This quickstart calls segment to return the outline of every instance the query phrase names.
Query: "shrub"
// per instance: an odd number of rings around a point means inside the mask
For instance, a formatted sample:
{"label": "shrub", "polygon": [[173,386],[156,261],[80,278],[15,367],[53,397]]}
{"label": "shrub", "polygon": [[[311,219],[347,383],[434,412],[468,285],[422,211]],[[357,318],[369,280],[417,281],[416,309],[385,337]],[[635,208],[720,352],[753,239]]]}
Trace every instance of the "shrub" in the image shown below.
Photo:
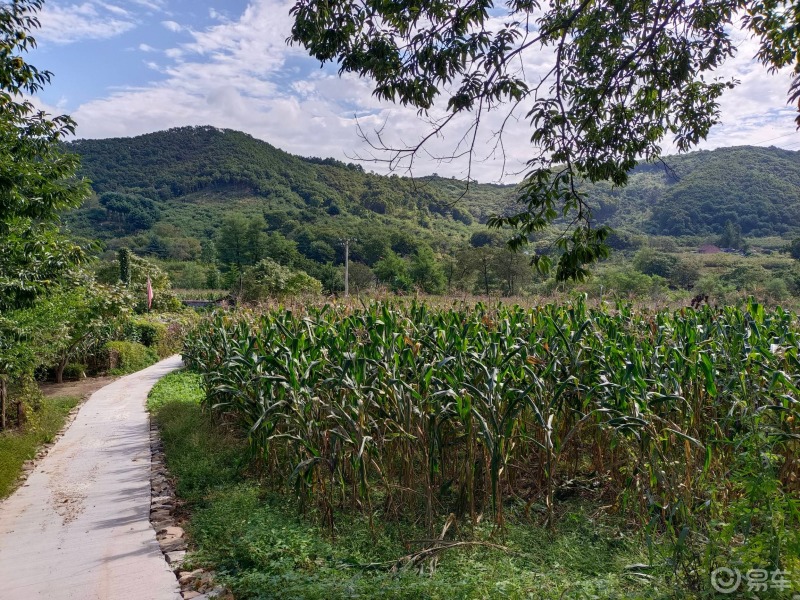
{"label": "shrub", "polygon": [[126,327],[125,336],[125,341],[137,342],[147,347],[153,347],[163,338],[166,332],[167,326],[163,323],[143,318],[136,318],[130,320]]}
{"label": "shrub", "polygon": [[700,276],[700,270],[695,261],[690,261],[683,259],[678,259],[670,273],[669,282],[673,286],[682,289],[692,289],[696,284]]}
{"label": "shrub", "polygon": [[727,295],[732,294],[736,289],[722,280],[719,276],[713,275],[703,275],[697,282],[693,290],[699,294],[710,296],[716,302],[724,302]]}
{"label": "shrub", "polygon": [[137,342],[155,351],[159,358],[165,358],[179,352],[182,346],[185,334],[197,319],[196,313],[190,311],[183,313],[173,313],[154,315],[142,315],[127,322],[124,331],[124,340],[130,342]]}
{"label": "shrub", "polygon": [[611,294],[618,297],[629,297],[650,298],[658,296],[666,291],[665,279],[656,275],[651,276],[635,271],[616,268],[618,269],[610,269],[596,278],[594,285],[600,287],[603,294]]}
{"label": "shrub", "polygon": [[63,379],[75,380],[79,380],[85,378],[86,376],[87,365],[79,363],[68,363],[64,369],[63,374]]}
{"label": "shrub", "polygon": [[137,342],[121,341],[112,341],[104,345],[103,349],[103,353],[106,358],[106,367],[108,371],[117,374],[123,374],[136,372],[149,366],[158,361],[158,355],[154,350],[143,345]]}
{"label": "shrub", "polygon": [[779,278],[773,278],[768,280],[765,286],[765,293],[772,301],[782,301],[787,299],[790,295],[788,287],[785,281]]}
{"label": "shrub", "polygon": [[[40,408],[43,396],[37,384],[30,375],[24,375],[13,381],[9,382],[7,390],[6,409],[6,429],[21,429],[30,426],[31,419]],[[35,426],[35,417],[33,425]]]}
{"label": "shrub", "polygon": [[279,264],[271,259],[263,259],[243,274],[241,285],[241,299],[245,302],[257,302],[272,297],[278,297],[302,294],[320,294],[322,290],[322,285],[320,281],[312,277],[302,270],[292,270]]}
{"label": "shrub", "polygon": [[738,290],[746,290],[750,291],[766,282],[769,273],[759,265],[746,264],[742,264],[737,266],[730,271],[720,276],[720,279],[723,283],[728,284]]}
{"label": "shrub", "polygon": [[651,276],[656,275],[665,278],[669,278],[678,261],[677,257],[672,255],[649,248],[643,248],[636,253],[633,260],[634,267],[643,274]]}

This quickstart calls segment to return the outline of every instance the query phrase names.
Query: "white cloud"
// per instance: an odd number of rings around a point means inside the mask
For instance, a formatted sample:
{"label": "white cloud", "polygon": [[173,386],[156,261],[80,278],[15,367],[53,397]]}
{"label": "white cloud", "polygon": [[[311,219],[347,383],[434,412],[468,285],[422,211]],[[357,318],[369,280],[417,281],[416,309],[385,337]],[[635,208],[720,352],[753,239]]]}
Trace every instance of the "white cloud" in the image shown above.
{"label": "white cloud", "polygon": [[161,22],[164,27],[170,31],[175,32],[181,32],[184,28],[180,24],[174,21],[170,20],[166,20]]}
{"label": "white cloud", "polygon": [[700,145],[704,148],[747,144],[766,145],[771,141],[778,145],[786,146],[800,141],[800,135],[795,128],[796,108],[787,104],[787,94],[791,80],[789,69],[775,75],[770,73],[767,69],[753,60],[758,48],[756,40],[742,37],[739,41],[737,55],[720,70],[720,75],[727,78],[735,78],[741,82],[734,90],[727,91],[721,100],[721,123],[711,132],[707,141]]}
{"label": "white cloud", "polygon": [[102,2],[98,4],[106,10],[114,14],[121,16],[126,17],[130,16],[130,12],[118,6]]}
{"label": "white cloud", "polygon": [[209,10],[209,17],[213,20],[225,22],[229,21],[228,16],[224,13],[219,11],[212,7]]}
{"label": "white cloud", "polygon": [[157,49],[145,43],[141,43],[140,45],[139,43],[138,49],[143,52],[155,52],[156,50]]}
{"label": "white cloud", "polygon": [[[414,110],[377,101],[369,82],[351,75],[340,78],[330,69],[318,70],[318,63],[308,58],[302,49],[284,44],[291,27],[289,12],[294,0],[252,0],[238,20],[224,20],[203,31],[188,30],[174,21],[161,21],[171,31],[187,31],[192,41],[166,50],[167,65],[149,64],[162,78],[148,85],[121,90],[83,104],[73,111],[82,137],[128,136],[183,125],[211,125],[243,130],[288,151],[303,155],[331,156],[350,161],[354,156],[369,157],[372,149],[359,137],[358,126],[375,139],[377,131],[388,145],[413,144],[430,129]],[[722,76],[738,75],[743,85],[727,93],[722,102],[723,121],[703,147],[757,142],[794,132],[792,109],[784,107],[788,78],[772,76],[751,61],[754,50],[751,42],[743,40],[741,53],[720,72]],[[488,113],[483,118],[471,175],[481,181],[497,181],[506,173],[514,181],[532,154],[529,125],[523,106],[506,124],[502,149],[491,135],[502,127],[507,112],[500,110]],[[455,119],[446,137],[434,137],[419,158],[415,174],[435,171],[442,175],[466,176],[469,165],[465,158],[448,162],[433,159],[450,155],[470,141],[461,137],[471,124],[468,114]],[[553,62],[551,53],[533,53],[520,65],[529,81],[538,82]],[[442,109],[433,109],[430,117],[442,117]],[[365,165],[385,172],[384,165]],[[789,135],[777,143],[797,140]]]}
{"label": "white cloud", "polygon": [[164,9],[165,0],[130,0],[135,4],[156,12],[162,12]]}
{"label": "white cloud", "polygon": [[131,29],[136,26],[136,22],[121,8],[114,6],[110,7],[100,3],[88,1],[81,4],[68,4],[46,3],[39,17],[41,25],[40,29],[36,34],[37,40],[61,44],[66,44],[85,39],[104,39],[114,37]]}

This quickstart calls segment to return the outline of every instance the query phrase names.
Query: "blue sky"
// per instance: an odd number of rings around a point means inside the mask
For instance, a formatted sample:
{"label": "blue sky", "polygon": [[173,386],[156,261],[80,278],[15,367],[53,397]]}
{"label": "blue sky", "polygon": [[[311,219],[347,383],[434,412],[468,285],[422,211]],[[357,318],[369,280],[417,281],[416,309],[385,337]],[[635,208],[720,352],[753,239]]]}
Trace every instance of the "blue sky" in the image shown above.
{"label": "blue sky", "polygon": [[[46,0],[32,63],[55,73],[52,83],[35,100],[49,112],[70,114],[78,121],[78,137],[93,138],[128,136],[184,125],[211,125],[242,130],[297,155],[333,156],[345,160],[378,156],[359,136],[359,127],[374,139],[376,130],[391,145],[411,144],[428,130],[428,124],[418,118],[416,112],[374,100],[369,82],[352,77],[339,78],[333,68],[322,69],[299,48],[286,47],[292,2],[277,0],[194,0]],[[738,56],[725,65],[719,75],[740,79],[741,85],[722,100],[722,121],[701,148],[744,144],[774,145],[794,150],[800,149],[800,134],[794,130],[794,109],[786,104],[789,74],[770,75],[752,60],[756,46],[741,33]],[[470,174],[481,181],[516,181],[530,152],[528,124],[519,116],[504,130],[503,153],[491,134],[498,130],[505,114],[494,113],[485,118],[475,162],[435,160],[453,153],[470,122],[466,117],[455,123],[448,135],[431,140],[430,155],[420,155],[412,167],[416,176],[432,172],[460,177]],[[544,72],[550,58],[546,55],[533,55],[526,66],[526,73]],[[365,168],[386,172],[384,163],[366,163]]]}

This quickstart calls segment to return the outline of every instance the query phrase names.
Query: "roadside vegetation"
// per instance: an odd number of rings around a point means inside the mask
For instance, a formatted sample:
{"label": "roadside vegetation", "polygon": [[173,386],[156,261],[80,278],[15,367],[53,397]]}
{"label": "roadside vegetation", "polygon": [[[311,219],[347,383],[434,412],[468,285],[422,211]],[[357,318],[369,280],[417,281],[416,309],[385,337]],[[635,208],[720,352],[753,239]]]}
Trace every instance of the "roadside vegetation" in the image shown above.
{"label": "roadside vegetation", "polygon": [[10,431],[0,432],[0,500],[10,494],[15,488],[25,462],[34,458],[42,445],[52,442],[57,433],[62,429],[69,411],[78,404],[80,398],[72,397],[65,397],[43,398],[40,395],[37,399],[37,410],[31,412],[31,419],[22,431]]}
{"label": "roadside vegetation", "polygon": [[37,17],[43,6],[42,0],[17,0],[0,4],[0,105],[0,236],[0,432],[16,431],[23,436],[35,433],[36,423],[48,420],[47,405],[38,398],[35,380],[77,378],[101,372],[128,373],[178,350],[191,316],[182,312],[182,304],[171,294],[168,276],[155,265],[123,249],[111,259],[97,261],[98,246],[90,236],[81,240],[62,227],[61,217],[67,210],[79,207],[91,194],[89,182],[78,174],[80,158],[64,150],[64,140],[74,134],[76,124],[68,115],[53,116],[36,108],[31,98],[49,83],[52,73],[26,62],[37,43],[31,34],[41,25]]}

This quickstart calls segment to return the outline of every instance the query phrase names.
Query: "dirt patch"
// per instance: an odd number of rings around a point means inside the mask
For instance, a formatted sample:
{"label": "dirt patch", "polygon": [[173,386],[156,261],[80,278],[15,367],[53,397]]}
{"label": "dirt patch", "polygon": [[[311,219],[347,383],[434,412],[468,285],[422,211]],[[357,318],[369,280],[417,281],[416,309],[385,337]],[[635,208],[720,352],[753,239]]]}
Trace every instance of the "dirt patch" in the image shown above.
{"label": "dirt patch", "polygon": [[43,394],[48,398],[68,396],[79,397],[83,399],[87,398],[96,391],[116,380],[118,377],[108,376],[87,378],[77,381],[70,381],[59,384],[53,383],[40,383],[39,387]]}

